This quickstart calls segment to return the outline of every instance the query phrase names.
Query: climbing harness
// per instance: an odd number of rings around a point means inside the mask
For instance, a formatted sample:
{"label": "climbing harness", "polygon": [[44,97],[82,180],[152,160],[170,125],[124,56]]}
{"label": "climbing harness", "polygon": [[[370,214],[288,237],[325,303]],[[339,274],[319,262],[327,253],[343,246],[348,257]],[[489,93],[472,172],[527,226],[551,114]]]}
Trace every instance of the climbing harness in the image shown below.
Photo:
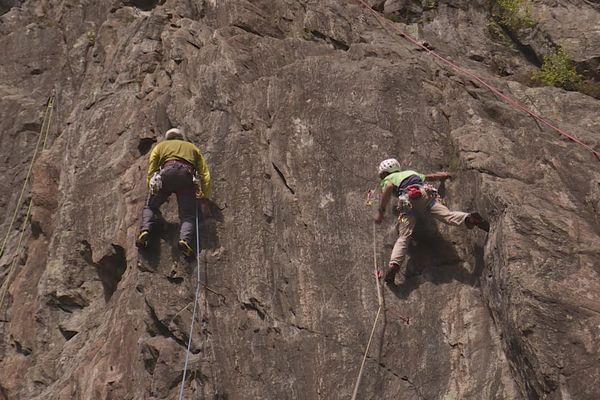
{"label": "climbing harness", "polygon": [[420,185],[415,184],[399,190],[398,203],[396,209],[397,212],[400,216],[411,213],[413,208],[412,201],[422,197],[425,195],[429,200],[427,203],[426,208],[428,211],[434,205],[436,201],[442,201],[442,198],[437,189],[437,188],[430,184],[426,183]]}
{"label": "climbing harness", "polygon": [[418,41],[401,30],[397,25],[393,24],[368,5],[365,0],[355,0],[360,4],[374,16],[385,30],[389,30],[386,27],[391,26],[395,32],[408,41],[421,49],[440,61],[446,64],[456,71],[475,80],[485,87],[510,106],[517,110],[527,114],[538,121],[555,131],[560,135],[577,144],[589,151],[600,161],[600,151],[598,151],[572,134],[560,128],[539,114],[534,112],[529,109],[519,101],[503,93],[499,89],[485,81],[474,73],[449,60]]}
{"label": "climbing harness", "polygon": [[157,195],[162,188],[162,174],[165,170],[167,165],[175,165],[184,168],[192,177],[193,182],[194,186],[194,192],[197,199],[203,198],[204,196],[201,185],[201,179],[196,169],[190,165],[186,162],[175,160],[169,160],[162,165],[159,170],[155,172],[151,177],[149,184],[149,190],[151,195]]}
{"label": "climbing harness", "polygon": [[[55,92],[53,90],[47,102],[43,120],[38,139],[28,170],[27,174],[20,193],[15,210],[1,247],[0,248],[0,258],[4,253],[7,241],[19,211],[23,197],[33,170],[33,166],[37,158],[37,155],[41,144],[41,150],[45,149],[50,128],[51,119],[55,102]],[[16,257],[12,261],[5,279],[0,288],[0,311],[2,310],[7,291],[16,269]],[[25,217],[22,223],[16,249],[16,254],[19,253],[27,225],[31,212],[34,199],[30,199]]]}
{"label": "climbing harness", "polygon": [[195,214],[196,218],[196,264],[197,280],[195,292],[195,297],[190,329],[188,337],[188,341],[182,378],[180,390],[178,399],[183,400],[184,388],[187,374],[187,370],[193,334],[194,323],[196,318],[197,307],[199,299],[201,282],[200,269],[199,252],[200,254],[199,231],[199,225],[198,204],[196,201],[196,210]]}

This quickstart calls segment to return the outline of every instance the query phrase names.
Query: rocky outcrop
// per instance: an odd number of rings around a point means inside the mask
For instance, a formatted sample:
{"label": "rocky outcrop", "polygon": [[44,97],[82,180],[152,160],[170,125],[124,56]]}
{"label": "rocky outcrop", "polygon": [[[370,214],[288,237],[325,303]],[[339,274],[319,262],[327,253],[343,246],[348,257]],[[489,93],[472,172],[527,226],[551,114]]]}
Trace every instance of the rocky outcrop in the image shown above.
{"label": "rocky outcrop", "polygon": [[[55,93],[56,105],[48,142],[33,171],[33,207],[25,247],[19,251],[14,228],[0,262],[0,278],[9,291],[1,310],[0,399],[177,399],[192,320],[197,266],[178,255],[176,202],[164,205],[164,223],[149,252],[139,253],[133,243],[144,198],[147,154],[168,127],[179,126],[202,148],[214,177],[214,220],[202,221],[199,270],[202,287],[184,393],[186,398],[245,399],[350,399],[377,308],[372,249],[374,241],[379,265],[384,264],[394,240],[393,215],[372,237],[371,210],[364,206],[365,192],[376,185],[375,167],[381,159],[396,155],[403,164],[419,171],[451,170],[456,176],[443,187],[450,208],[479,211],[492,221],[489,234],[421,222],[411,249],[406,283],[385,289],[385,321],[378,326],[359,393],[361,398],[408,399],[597,399],[599,363],[600,168],[593,154],[508,106],[471,78],[459,75],[381,25],[360,3],[333,1],[61,1],[50,1],[1,4],[7,11],[0,17],[0,89],[2,173],[0,196],[2,232],[6,232],[37,140],[47,97]],[[544,87],[527,87],[517,74],[536,66],[528,55],[497,38],[489,28],[493,7],[489,2],[369,2],[381,12],[396,3],[394,24],[470,70],[598,149],[598,100],[583,94]],[[580,18],[579,37],[588,37],[599,17],[591,1],[576,9],[541,0],[532,9],[554,42],[569,43],[569,37],[545,15]],[[577,41],[577,61],[598,59],[594,40]],[[22,222],[28,209],[23,205],[17,222]]]}

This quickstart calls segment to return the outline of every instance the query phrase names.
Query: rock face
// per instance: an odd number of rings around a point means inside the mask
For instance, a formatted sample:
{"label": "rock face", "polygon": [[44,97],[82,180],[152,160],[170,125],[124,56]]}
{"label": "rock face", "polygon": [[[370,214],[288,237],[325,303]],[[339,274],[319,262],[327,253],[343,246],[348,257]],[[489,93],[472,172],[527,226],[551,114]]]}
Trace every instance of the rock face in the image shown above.
{"label": "rock face", "polygon": [[18,249],[18,230],[26,216],[29,196],[18,211],[0,266],[5,297],[0,309],[0,399],[178,399],[194,304],[197,264],[181,258],[176,248],[178,224],[174,199],[163,207],[165,222],[150,251],[139,254],[133,243],[146,194],[145,173],[149,149],[170,126],[183,127],[204,152],[214,178],[214,219],[202,222],[199,272],[203,281],[184,390],[185,398],[240,399],[350,399],[378,306],[372,254],[375,245],[378,266],[385,264],[395,238],[392,215],[372,234],[371,210],[364,205],[366,191],[377,184],[375,169],[380,160],[395,155],[403,165],[421,171],[450,170],[456,176],[443,187],[450,208],[481,211],[493,225],[489,234],[421,222],[411,249],[405,284],[384,288],[386,309],[367,360],[358,398],[401,399],[596,399],[600,397],[600,163],[593,154],[504,103],[475,80],[456,73],[395,33],[390,26],[404,30],[599,150],[598,99],[556,88],[524,86],[522,77],[537,66],[527,47],[543,55],[541,37],[563,44],[591,83],[597,78],[598,42],[593,35],[600,21],[597,2],[580,0],[565,6],[549,0],[532,3],[531,15],[539,21],[535,32],[509,32],[499,40],[491,3],[484,1],[370,1],[369,5],[390,17],[385,29],[359,2],[331,0],[128,1],[49,0],[38,2],[0,2],[0,112],[2,164],[0,186],[2,235],[8,230],[42,124],[46,101],[53,92],[56,100],[46,147],[32,169],[32,215],[22,248]]}

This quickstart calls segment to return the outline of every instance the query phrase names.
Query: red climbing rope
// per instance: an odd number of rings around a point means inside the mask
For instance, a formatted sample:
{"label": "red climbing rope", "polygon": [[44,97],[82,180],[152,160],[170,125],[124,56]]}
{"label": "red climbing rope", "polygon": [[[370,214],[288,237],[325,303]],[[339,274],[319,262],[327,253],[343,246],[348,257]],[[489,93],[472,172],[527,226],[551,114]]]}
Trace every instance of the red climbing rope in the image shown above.
{"label": "red climbing rope", "polygon": [[450,66],[456,71],[472,78],[484,86],[497,96],[503,100],[509,105],[516,109],[529,115],[548,127],[554,130],[559,134],[566,138],[590,151],[600,162],[600,152],[576,137],[572,134],[556,126],[542,116],[532,111],[517,100],[509,96],[502,93],[499,89],[488,83],[472,72],[451,61],[422,44],[404,32],[396,25],[385,19],[381,14],[374,10],[363,0],[355,0],[359,3],[375,16],[375,17],[385,29],[389,26],[401,36],[413,44],[427,52],[435,58]]}

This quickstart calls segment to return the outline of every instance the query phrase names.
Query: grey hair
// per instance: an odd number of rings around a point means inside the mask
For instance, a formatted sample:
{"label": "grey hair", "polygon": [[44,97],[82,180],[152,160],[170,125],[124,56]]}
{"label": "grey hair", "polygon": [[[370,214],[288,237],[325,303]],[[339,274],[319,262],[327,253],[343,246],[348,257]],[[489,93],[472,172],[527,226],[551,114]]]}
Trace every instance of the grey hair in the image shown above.
{"label": "grey hair", "polygon": [[168,130],[165,134],[166,141],[167,140],[172,140],[176,139],[181,140],[186,140],[186,137],[182,130],[177,128],[173,128]]}

